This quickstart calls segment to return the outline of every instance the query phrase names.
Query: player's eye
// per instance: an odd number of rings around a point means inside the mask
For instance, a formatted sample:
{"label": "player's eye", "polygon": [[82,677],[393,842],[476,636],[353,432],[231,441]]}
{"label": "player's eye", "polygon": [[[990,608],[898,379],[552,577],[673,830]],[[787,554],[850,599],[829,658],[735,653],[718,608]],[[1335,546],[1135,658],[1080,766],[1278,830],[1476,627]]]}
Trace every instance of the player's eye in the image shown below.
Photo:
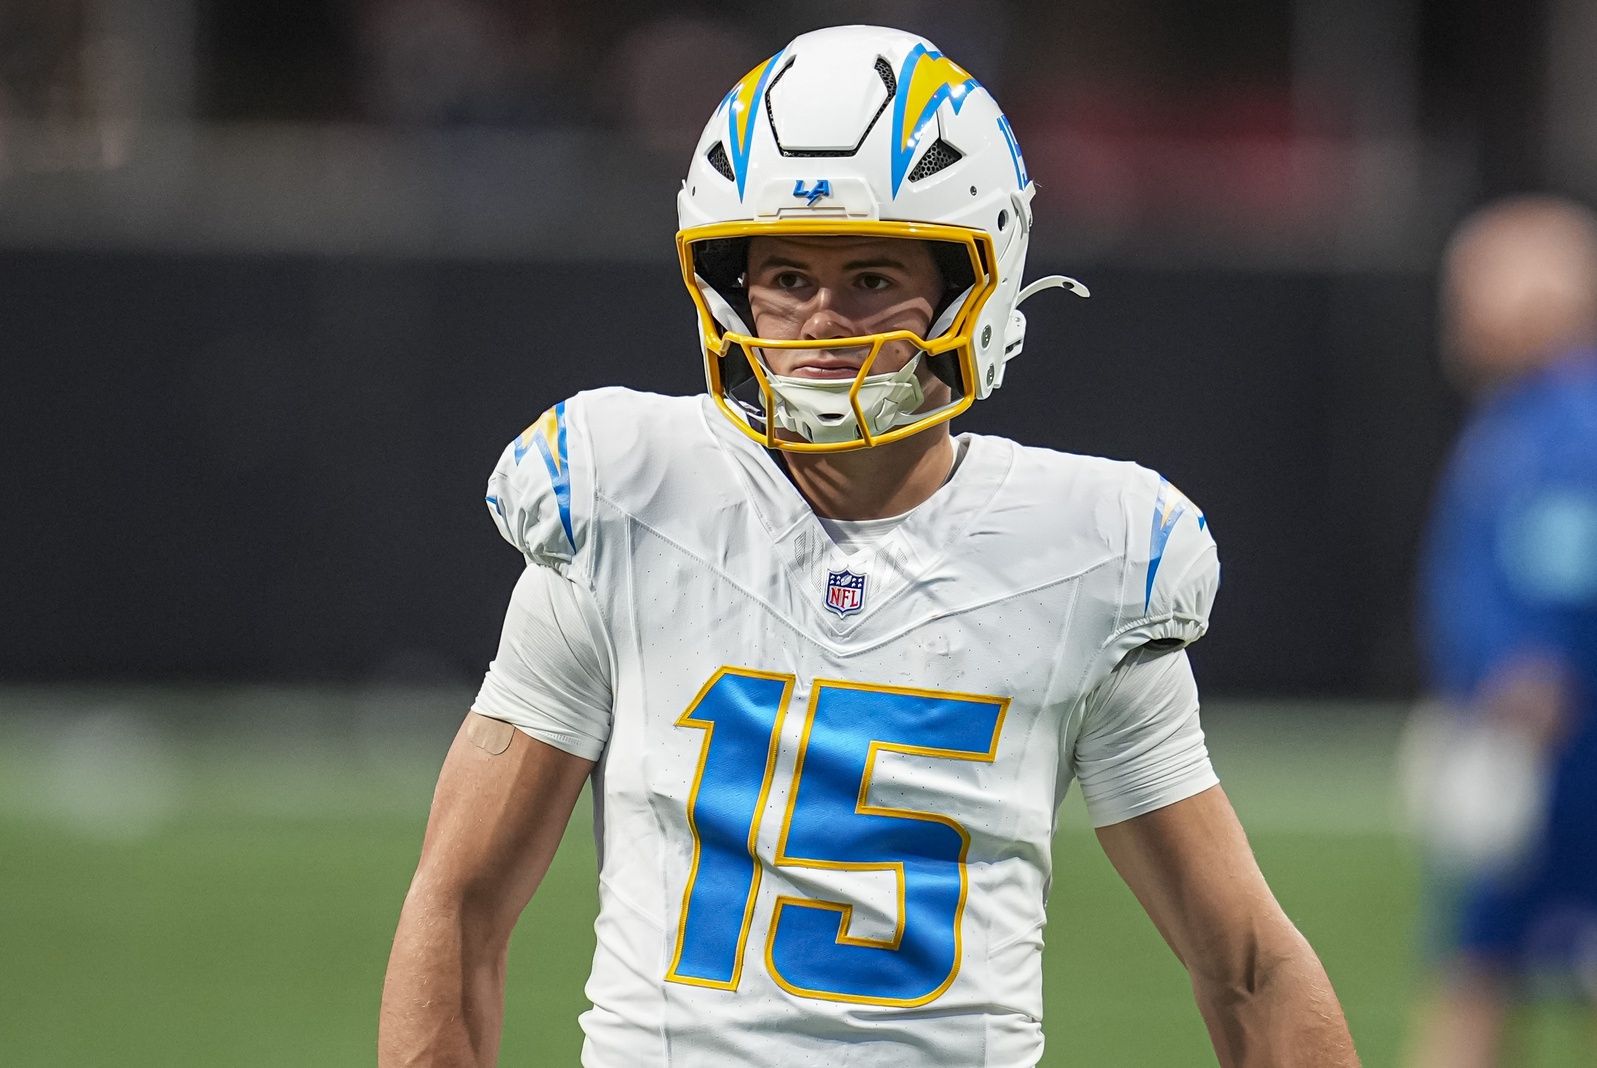
{"label": "player's eye", "polygon": [[772,279],[772,284],[778,289],[793,289],[800,288],[806,284],[804,276],[797,271],[785,270],[777,273]]}
{"label": "player's eye", "polygon": [[858,276],[856,286],[871,291],[880,291],[891,287],[893,283],[892,279],[880,274],[869,273]]}

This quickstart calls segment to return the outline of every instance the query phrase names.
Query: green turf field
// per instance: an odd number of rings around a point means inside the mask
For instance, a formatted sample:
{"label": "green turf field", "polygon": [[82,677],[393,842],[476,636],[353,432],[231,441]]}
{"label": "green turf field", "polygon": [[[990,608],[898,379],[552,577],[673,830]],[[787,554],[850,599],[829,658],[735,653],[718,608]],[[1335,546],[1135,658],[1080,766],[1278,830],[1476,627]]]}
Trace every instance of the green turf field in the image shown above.
{"label": "green turf field", "polygon": [[[468,694],[317,694],[298,692],[118,693],[0,690],[0,1065],[353,1065],[371,1062],[379,990],[392,929],[416,854],[436,767]],[[1323,705],[1217,706],[1207,714],[1212,751],[1280,899],[1326,959],[1367,1065],[1395,1065],[1417,974],[1413,953],[1418,873],[1409,846],[1391,830],[1390,780],[1397,716],[1392,708],[1338,709]],[[1097,850],[1073,796],[1058,843],[1047,960],[1048,1064],[1080,1066],[1213,1064],[1181,970]],[[592,844],[583,805],[548,880],[521,925],[512,954],[503,1064],[575,1066],[594,905]],[[1538,1065],[1587,1064],[1571,1028],[1556,1020],[1535,1032]]]}

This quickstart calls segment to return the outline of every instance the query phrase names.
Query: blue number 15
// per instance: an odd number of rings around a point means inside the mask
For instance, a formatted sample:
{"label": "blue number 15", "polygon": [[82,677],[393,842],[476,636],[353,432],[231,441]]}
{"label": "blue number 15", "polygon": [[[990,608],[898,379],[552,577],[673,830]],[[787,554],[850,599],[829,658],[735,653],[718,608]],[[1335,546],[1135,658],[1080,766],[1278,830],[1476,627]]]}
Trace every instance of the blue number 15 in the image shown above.
{"label": "blue number 15", "polygon": [[722,989],[738,987],[763,864],[784,868],[891,872],[897,884],[897,920],[890,938],[850,935],[853,903],[778,896],[765,942],[766,965],[775,982],[795,995],[836,1001],[901,1006],[924,1005],[941,995],[956,978],[961,952],[961,919],[969,883],[965,864],[970,835],[949,815],[868,802],[877,757],[882,752],[991,763],[1009,699],[823,680],[813,685],[774,856],[759,858],[756,846],[777,763],[782,718],[796,681],[794,676],[723,667],[708,681],[676,725],[704,731],[697,774],[688,800],[688,819],[694,840],[694,859],[684,897],[669,981]]}

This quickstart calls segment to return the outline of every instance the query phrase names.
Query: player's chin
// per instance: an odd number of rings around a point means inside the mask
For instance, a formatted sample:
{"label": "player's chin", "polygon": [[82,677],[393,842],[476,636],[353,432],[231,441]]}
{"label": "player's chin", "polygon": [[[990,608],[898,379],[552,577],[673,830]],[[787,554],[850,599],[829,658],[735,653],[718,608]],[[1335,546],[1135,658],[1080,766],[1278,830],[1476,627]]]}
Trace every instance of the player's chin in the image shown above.
{"label": "player's chin", "polygon": [[924,393],[924,399],[922,403],[916,410],[915,415],[926,415],[947,408],[953,401],[952,391],[945,385],[939,382],[936,388],[925,388]]}

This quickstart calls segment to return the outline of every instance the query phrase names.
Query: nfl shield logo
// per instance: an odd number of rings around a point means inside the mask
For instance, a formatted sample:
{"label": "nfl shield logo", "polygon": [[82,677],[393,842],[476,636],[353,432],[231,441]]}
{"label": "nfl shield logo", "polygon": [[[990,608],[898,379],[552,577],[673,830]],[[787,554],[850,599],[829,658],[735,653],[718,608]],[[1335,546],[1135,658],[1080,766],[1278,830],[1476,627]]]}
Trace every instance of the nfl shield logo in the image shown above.
{"label": "nfl shield logo", "polygon": [[829,571],[826,590],[825,606],[840,617],[846,616],[860,611],[863,607],[866,576],[845,569],[840,571]]}

